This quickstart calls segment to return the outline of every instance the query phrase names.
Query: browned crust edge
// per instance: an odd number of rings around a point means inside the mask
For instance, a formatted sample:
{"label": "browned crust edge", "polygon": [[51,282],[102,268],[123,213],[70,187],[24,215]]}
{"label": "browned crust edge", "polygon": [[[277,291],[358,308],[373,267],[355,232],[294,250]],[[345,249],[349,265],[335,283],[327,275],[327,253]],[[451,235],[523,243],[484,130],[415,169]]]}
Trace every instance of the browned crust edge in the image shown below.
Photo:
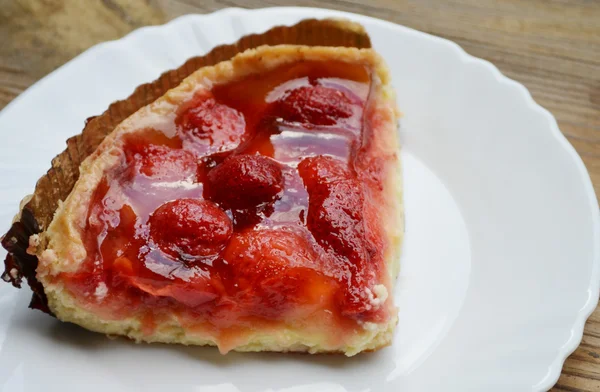
{"label": "browned crust edge", "polygon": [[370,38],[359,24],[346,21],[331,19],[318,20],[309,19],[292,26],[283,26],[275,27],[262,34],[254,34],[245,36],[233,44],[218,46],[205,55],[191,58],[178,68],[163,73],[156,81],[138,86],[128,98],[114,102],[103,114],[87,119],[83,132],[68,139],[66,149],[52,160],[52,166],[45,175],[38,180],[34,193],[29,201],[23,204],[19,215],[9,230],[2,238],[1,244],[8,252],[5,261],[5,270],[1,278],[19,289],[24,277],[34,293],[29,307],[52,314],[48,307],[43,287],[36,277],[38,258],[27,253],[30,236],[44,231],[52,220],[59,203],[69,195],[79,177],[79,167],[82,161],[93,153],[106,136],[112,132],[117,125],[141,108],[151,103],[166,93],[169,89],[177,86],[188,76],[201,67],[213,65],[230,59],[243,51],[265,45],[291,44],[313,46],[338,46],[364,48],[371,48]]}

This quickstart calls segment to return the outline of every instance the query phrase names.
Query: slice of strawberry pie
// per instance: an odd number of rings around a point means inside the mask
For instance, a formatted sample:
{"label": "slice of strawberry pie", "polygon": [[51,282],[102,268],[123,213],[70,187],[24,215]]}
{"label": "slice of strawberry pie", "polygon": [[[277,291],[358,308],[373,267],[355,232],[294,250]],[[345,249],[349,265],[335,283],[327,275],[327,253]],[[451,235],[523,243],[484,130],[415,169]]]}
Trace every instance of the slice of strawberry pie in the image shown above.
{"label": "slice of strawberry pie", "polygon": [[397,113],[386,67],[372,49],[281,45],[264,46],[244,52],[227,61],[198,69],[176,87],[121,122],[79,167],[79,179],[44,231],[31,237],[29,252],[38,258],[36,279],[42,284],[49,310],[61,320],[75,323],[94,331],[145,341],[218,346],[220,350],[338,352],[348,355],[389,345],[398,316],[392,297],[402,231],[400,172],[396,131]]}

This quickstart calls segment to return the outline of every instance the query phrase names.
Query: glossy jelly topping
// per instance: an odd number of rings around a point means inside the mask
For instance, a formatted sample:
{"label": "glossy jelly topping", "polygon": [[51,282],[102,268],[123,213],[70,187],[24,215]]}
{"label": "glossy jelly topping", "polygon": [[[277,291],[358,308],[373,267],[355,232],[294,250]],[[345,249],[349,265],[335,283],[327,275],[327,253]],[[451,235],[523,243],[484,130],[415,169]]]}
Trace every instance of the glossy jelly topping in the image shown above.
{"label": "glossy jelly topping", "polygon": [[135,313],[151,324],[171,311],[192,323],[203,323],[222,331],[252,322],[289,322],[325,312],[342,324],[386,319],[386,308],[373,305],[372,287],[380,282],[385,242],[380,231],[372,195],[377,194],[385,165],[355,165],[373,153],[363,141],[376,137],[367,118],[371,78],[365,66],[309,61],[284,66],[272,71],[202,91],[180,107],[169,134],[147,127],[124,136],[121,165],[105,174],[91,201],[84,236],[88,257],[78,273],[64,275],[67,287],[92,304],[98,303],[115,318]]}

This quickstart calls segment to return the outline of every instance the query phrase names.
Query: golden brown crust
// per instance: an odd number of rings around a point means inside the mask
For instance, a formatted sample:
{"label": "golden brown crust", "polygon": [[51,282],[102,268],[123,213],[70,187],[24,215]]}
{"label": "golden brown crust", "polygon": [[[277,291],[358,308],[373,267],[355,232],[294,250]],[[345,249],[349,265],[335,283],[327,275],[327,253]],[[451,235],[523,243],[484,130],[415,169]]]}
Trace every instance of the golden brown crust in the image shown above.
{"label": "golden brown crust", "polygon": [[11,228],[2,239],[2,245],[8,252],[5,262],[5,271],[2,276],[5,281],[10,281],[16,287],[20,287],[22,277],[26,278],[34,293],[30,307],[37,308],[49,313],[43,288],[36,279],[37,257],[27,254],[28,238],[48,227],[61,200],[66,199],[79,177],[80,164],[93,153],[106,136],[111,133],[118,124],[142,107],[149,104],[164,94],[167,90],[180,84],[182,80],[201,67],[215,64],[229,59],[245,50],[263,45],[294,44],[312,46],[318,45],[325,46],[368,48],[371,46],[369,38],[361,25],[348,21],[327,19],[323,20],[303,20],[294,26],[284,26],[276,27],[264,33],[245,36],[234,44],[219,46],[204,56],[194,57],[178,68],[165,73],[155,81],[138,87],[131,96],[126,99],[114,102],[102,115],[88,119],[83,132],[67,140],[67,149],[53,159],[51,169],[39,179],[34,192],[22,206]]}

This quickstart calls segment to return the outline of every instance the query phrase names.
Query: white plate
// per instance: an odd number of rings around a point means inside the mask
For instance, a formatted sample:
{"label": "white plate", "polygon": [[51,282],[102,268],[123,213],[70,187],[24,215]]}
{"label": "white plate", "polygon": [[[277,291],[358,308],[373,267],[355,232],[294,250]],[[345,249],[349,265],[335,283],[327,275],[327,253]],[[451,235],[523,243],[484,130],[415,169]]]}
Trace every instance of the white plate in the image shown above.
{"label": "white plate", "polygon": [[[579,157],[561,134],[553,117],[536,104],[523,86],[503,76],[492,64],[468,55],[454,43],[387,22],[353,14],[306,8],[274,8],[259,10],[228,9],[209,15],[183,16],[163,26],[140,29],[120,40],[95,46],[33,86],[0,113],[0,221],[5,231],[21,197],[31,192],[36,179],[47,169],[50,159],[64,148],[64,139],[81,131],[85,118],[102,112],[111,101],[128,96],[136,86],[219,44],[233,42],[241,36],[310,17],[345,16],[364,24],[391,69],[400,107],[405,114],[401,129],[406,196],[406,239],[396,299],[400,307],[400,321],[393,346],[380,352],[354,357],[259,354],[231,354],[221,357],[215,349],[158,345],[136,345],[120,340],[114,341],[59,322],[39,312],[26,310],[30,293],[0,286],[0,379],[4,390],[91,391],[159,390],[168,385],[187,391],[445,391],[526,391],[547,389],[558,379],[563,361],[579,344],[585,320],[597,304],[599,291],[600,231],[598,207],[590,179]],[[19,162],[21,153],[33,158]]]}

